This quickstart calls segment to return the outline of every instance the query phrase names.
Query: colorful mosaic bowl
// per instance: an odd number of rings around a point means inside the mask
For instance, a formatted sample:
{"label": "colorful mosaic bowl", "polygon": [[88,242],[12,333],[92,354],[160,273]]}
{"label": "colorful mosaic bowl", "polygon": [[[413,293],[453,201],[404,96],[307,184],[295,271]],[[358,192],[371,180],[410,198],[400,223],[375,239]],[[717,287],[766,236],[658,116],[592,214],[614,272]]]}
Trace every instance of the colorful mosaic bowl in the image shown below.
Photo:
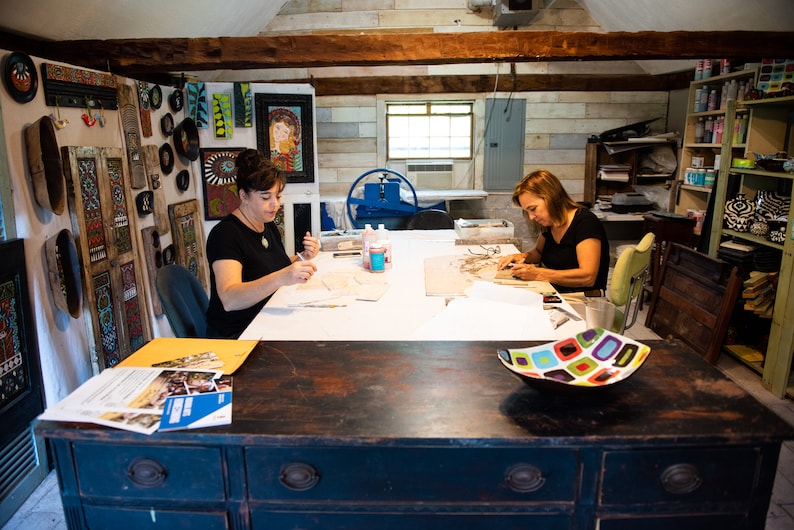
{"label": "colorful mosaic bowl", "polygon": [[623,336],[601,328],[592,328],[584,331],[573,337],[535,347],[498,350],[498,357],[504,366],[531,387],[541,390],[566,391],[611,388],[618,382],[626,380],[644,363],[650,352],[650,347]]}

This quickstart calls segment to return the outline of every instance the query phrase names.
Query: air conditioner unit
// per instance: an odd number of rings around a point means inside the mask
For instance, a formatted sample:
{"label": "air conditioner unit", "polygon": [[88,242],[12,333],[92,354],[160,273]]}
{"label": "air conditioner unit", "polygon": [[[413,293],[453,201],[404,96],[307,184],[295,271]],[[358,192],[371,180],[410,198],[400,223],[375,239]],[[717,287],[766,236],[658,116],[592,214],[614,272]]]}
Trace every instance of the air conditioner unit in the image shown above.
{"label": "air conditioner unit", "polygon": [[494,18],[493,25],[502,28],[522,26],[528,26],[538,13],[543,6],[543,0],[496,0],[493,10]]}
{"label": "air conditioner unit", "polygon": [[453,163],[450,159],[440,161],[408,161],[406,164],[406,176],[416,188],[423,189],[454,189],[454,182]]}

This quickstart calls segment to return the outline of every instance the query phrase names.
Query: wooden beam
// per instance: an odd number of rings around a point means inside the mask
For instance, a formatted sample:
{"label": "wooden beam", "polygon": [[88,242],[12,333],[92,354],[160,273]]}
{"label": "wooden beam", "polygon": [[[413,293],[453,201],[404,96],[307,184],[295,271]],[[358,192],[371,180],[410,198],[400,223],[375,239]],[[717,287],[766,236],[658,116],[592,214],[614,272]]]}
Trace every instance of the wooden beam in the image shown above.
{"label": "wooden beam", "polygon": [[296,79],[277,81],[287,83],[311,83],[314,87],[317,96],[352,95],[459,93],[488,93],[494,90],[501,92],[555,91],[668,91],[677,89],[688,88],[693,75],[692,71],[656,76],[642,75],[520,75],[515,77],[515,82],[508,76],[499,77],[498,84],[495,76],[482,75],[460,76],[398,76]]}
{"label": "wooden beam", "polygon": [[695,59],[702,57],[722,57],[741,60],[763,57],[794,57],[794,32],[618,32],[604,33],[517,30],[450,33],[415,33],[284,35],[245,37],[108,40],[79,40],[40,43],[40,53],[50,58],[95,69],[112,71],[132,78],[166,72],[343,66],[480,63],[485,62],[528,62],[541,61]]}

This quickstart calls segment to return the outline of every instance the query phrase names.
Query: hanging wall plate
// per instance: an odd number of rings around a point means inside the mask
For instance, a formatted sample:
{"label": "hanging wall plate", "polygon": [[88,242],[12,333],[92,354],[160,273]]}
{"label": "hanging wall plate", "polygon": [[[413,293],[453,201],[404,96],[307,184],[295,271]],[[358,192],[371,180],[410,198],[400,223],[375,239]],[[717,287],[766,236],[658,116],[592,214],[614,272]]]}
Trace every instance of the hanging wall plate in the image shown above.
{"label": "hanging wall plate", "polygon": [[159,150],[160,166],[163,173],[167,175],[171,173],[174,167],[174,154],[170,144],[166,143],[161,146]]}
{"label": "hanging wall plate", "polygon": [[176,176],[176,182],[177,188],[180,192],[184,192],[189,189],[190,181],[190,175],[189,171],[185,169],[179,172]]}
{"label": "hanging wall plate", "polygon": [[164,136],[168,137],[172,135],[174,130],[174,121],[173,117],[170,113],[166,113],[161,119],[161,130]]}
{"label": "hanging wall plate", "polygon": [[26,103],[32,100],[36,96],[38,85],[38,75],[34,64],[30,57],[24,53],[20,52],[13,52],[5,57],[2,70],[3,79],[6,89],[14,100],[19,103]]}
{"label": "hanging wall plate", "polygon": [[195,122],[191,118],[187,118],[174,128],[174,144],[177,152],[191,161],[197,160],[199,153],[199,138],[198,129]]}
{"label": "hanging wall plate", "polygon": [[178,112],[182,110],[184,105],[184,95],[181,89],[175,89],[172,93],[169,98],[169,104],[171,108],[172,112]]}
{"label": "hanging wall plate", "polygon": [[149,89],[149,98],[150,104],[152,109],[156,110],[160,108],[162,104],[162,91],[159,85],[155,85]]}

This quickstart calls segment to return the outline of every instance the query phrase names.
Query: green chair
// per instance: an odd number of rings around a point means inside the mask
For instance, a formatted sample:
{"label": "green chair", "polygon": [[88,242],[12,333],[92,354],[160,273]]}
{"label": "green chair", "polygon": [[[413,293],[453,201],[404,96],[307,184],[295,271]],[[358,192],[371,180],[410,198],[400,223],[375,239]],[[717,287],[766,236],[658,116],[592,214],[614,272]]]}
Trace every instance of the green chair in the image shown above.
{"label": "green chair", "polygon": [[636,323],[639,307],[639,297],[642,296],[643,290],[648,274],[655,237],[654,233],[647,233],[637,245],[629,247],[620,254],[613,270],[608,292],[610,301],[616,306],[614,330],[621,334]]}

